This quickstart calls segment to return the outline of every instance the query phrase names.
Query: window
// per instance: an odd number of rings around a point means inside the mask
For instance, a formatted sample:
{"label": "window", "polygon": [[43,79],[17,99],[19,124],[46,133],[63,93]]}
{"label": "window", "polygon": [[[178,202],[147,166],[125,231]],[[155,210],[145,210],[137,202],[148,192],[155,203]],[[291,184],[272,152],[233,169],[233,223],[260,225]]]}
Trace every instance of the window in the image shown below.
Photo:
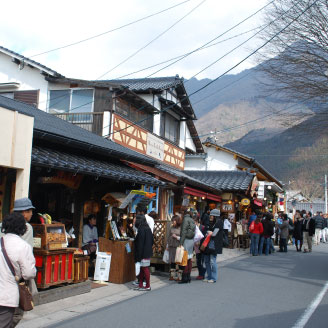
{"label": "window", "polygon": [[121,99],[117,99],[116,98],[115,103],[116,112],[122,116],[125,117],[131,121],[131,122],[136,123],[140,126],[151,132],[153,131],[153,114],[145,111],[140,108],[137,108],[131,104]]}
{"label": "window", "polygon": [[69,113],[73,112],[78,113],[91,113],[93,110],[93,95],[94,89],[69,89],[67,90],[51,90],[49,94],[49,113]]}
{"label": "window", "polygon": [[179,140],[180,126],[180,121],[171,115],[167,113],[162,113],[161,120],[161,136],[171,141],[176,144],[178,144]]}

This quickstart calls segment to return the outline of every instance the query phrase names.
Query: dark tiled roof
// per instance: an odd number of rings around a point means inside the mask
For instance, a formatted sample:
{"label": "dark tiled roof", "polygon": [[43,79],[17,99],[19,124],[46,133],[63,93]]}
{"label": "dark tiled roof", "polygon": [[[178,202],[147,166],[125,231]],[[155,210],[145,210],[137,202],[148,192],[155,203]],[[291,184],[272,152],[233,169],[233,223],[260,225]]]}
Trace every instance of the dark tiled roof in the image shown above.
{"label": "dark tiled roof", "polygon": [[46,71],[52,75],[55,76],[59,77],[63,77],[62,75],[48,67],[28,58],[21,55],[15,52],[4,47],[0,46],[0,52],[3,52],[8,54],[20,60],[20,61],[24,61],[24,62],[33,66],[35,66],[42,70],[42,69]]}
{"label": "dark tiled roof", "polygon": [[33,146],[32,153],[32,165],[38,165],[58,169],[99,177],[103,177],[113,179],[117,181],[132,181],[141,184],[160,185],[164,185],[164,183],[140,171],[135,170],[123,164],[115,164],[104,161],[97,160],[83,156],[71,154],[55,150],[42,147]]}
{"label": "dark tiled roof", "polygon": [[196,179],[207,185],[220,190],[225,191],[246,191],[250,185],[255,175],[247,172],[237,171],[192,171],[183,171],[188,175]]}
{"label": "dark tiled roof", "polygon": [[99,136],[79,127],[54,116],[25,103],[0,96],[0,106],[5,108],[29,115],[34,117],[34,132],[38,132],[42,134],[54,137],[58,139],[62,139],[66,144],[70,144],[73,141],[77,142],[83,146],[83,148],[91,151],[106,153],[107,155],[126,159],[132,159],[138,162],[150,164],[155,164],[156,161],[145,156]]}
{"label": "dark tiled roof", "polygon": [[177,76],[172,76],[174,77],[165,77],[151,78],[129,79],[106,80],[101,81],[104,82],[108,82],[122,85],[134,91],[145,91],[150,89],[157,90],[163,90],[167,89],[171,87],[175,87],[180,84],[182,84],[182,79]]}

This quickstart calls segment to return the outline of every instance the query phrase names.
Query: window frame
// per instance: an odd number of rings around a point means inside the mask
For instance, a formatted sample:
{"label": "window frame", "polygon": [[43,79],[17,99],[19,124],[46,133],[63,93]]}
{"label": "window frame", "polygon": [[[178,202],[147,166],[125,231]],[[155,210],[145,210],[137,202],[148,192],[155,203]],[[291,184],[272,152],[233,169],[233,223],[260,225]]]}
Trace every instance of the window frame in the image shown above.
{"label": "window frame", "polygon": [[[174,144],[178,146],[179,146],[180,132],[180,120],[175,117],[169,113],[167,112],[162,112],[161,115],[161,121],[160,125],[161,127],[160,132],[160,136]],[[166,130],[167,120],[166,122],[167,117],[168,117],[176,121],[177,122],[176,139],[174,140],[170,139],[169,136],[166,135]]]}

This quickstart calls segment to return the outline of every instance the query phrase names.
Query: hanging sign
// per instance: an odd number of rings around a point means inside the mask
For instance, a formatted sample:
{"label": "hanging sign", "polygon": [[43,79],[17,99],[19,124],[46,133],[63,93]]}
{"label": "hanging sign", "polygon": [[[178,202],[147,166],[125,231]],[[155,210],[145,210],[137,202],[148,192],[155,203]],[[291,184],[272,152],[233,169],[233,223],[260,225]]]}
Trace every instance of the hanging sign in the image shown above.
{"label": "hanging sign", "polygon": [[250,205],[250,200],[247,198],[243,198],[245,199],[242,199],[240,203],[242,204],[240,205],[246,206]]}

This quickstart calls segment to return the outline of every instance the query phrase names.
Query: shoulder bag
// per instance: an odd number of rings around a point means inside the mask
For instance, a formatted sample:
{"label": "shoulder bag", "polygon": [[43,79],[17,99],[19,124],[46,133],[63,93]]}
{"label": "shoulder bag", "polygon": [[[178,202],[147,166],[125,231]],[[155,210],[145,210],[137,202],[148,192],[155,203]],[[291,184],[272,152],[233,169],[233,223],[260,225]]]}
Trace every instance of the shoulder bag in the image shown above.
{"label": "shoulder bag", "polygon": [[19,308],[24,311],[30,311],[34,308],[33,300],[32,296],[27,286],[25,281],[19,282],[19,278],[20,277],[16,276],[14,268],[7,254],[4,243],[4,239],[2,237],[1,240],[1,249],[7,264],[16,281],[18,285],[19,291]]}

